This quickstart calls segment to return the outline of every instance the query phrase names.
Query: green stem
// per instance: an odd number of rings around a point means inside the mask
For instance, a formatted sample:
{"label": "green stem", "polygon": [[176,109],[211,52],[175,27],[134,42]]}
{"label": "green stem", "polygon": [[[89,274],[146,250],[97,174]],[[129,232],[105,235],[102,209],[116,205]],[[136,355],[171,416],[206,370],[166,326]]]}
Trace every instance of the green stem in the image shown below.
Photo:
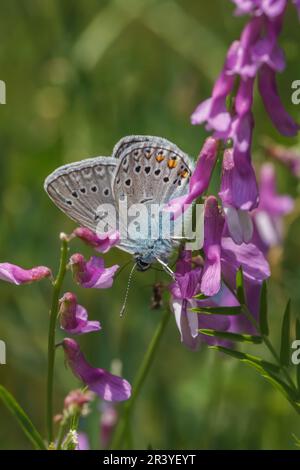
{"label": "green stem", "polygon": [[68,247],[68,243],[66,239],[61,237],[62,242],[61,245],[61,253],[59,269],[57,276],[53,284],[52,305],[51,304],[48,340],[48,362],[47,385],[47,424],[49,445],[53,440],[53,380],[55,356],[55,334],[56,324],[59,306],[59,299],[62,286],[66,270]]}
{"label": "green stem", "polygon": [[160,340],[171,315],[168,308],[162,317],[162,318],[153,336],[145,355],[136,377],[134,381],[132,395],[130,399],[125,404],[118,425],[114,434],[110,448],[113,449],[120,449],[125,436],[134,407],[136,401],[140,393],[142,387],[150,369]]}
{"label": "green stem", "polygon": [[61,423],[59,429],[57,437],[57,443],[56,448],[57,450],[61,450],[62,444],[68,429],[68,420],[67,420],[63,423]]}

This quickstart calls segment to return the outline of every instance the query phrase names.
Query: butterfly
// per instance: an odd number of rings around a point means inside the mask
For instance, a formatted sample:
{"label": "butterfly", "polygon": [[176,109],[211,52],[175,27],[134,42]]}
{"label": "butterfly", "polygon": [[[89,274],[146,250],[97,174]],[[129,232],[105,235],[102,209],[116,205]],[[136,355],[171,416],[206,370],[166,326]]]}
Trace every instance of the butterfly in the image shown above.
{"label": "butterfly", "polygon": [[[134,135],[122,138],[115,146],[111,156],[100,156],[65,165],[58,168],[46,178],[44,185],[46,192],[55,204],[68,216],[80,225],[88,228],[95,232],[103,214],[99,213],[99,207],[109,204],[113,206],[120,217],[119,224],[124,228],[125,222],[120,214],[120,202],[126,198],[128,207],[134,204],[141,204],[150,211],[151,204],[163,206],[176,197],[186,194],[188,190],[188,183],[194,166],[189,156],[171,142],[161,137]],[[169,274],[173,274],[167,264],[168,258],[179,241],[174,237],[165,238],[161,230],[155,238],[146,236],[142,237],[130,234],[126,226],[125,230],[126,236],[121,239],[116,247],[133,254],[138,271],[146,271],[157,260]],[[116,228],[108,216],[107,224],[108,228]]]}

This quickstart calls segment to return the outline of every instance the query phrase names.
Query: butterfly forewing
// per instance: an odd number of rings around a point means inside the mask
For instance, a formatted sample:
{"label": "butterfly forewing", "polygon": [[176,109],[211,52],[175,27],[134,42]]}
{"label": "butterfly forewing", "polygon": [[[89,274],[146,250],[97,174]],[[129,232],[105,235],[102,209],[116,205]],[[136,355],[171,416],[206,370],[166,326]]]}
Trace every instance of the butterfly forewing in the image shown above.
{"label": "butterfly forewing", "polygon": [[163,204],[180,194],[184,194],[191,174],[191,164],[188,156],[181,151],[173,144],[167,145],[168,141],[157,138],[152,138],[152,140],[146,140],[124,147],[121,153],[119,153],[119,163],[116,169],[113,181],[113,192],[116,201],[121,200],[126,196],[128,204],[147,203]]}

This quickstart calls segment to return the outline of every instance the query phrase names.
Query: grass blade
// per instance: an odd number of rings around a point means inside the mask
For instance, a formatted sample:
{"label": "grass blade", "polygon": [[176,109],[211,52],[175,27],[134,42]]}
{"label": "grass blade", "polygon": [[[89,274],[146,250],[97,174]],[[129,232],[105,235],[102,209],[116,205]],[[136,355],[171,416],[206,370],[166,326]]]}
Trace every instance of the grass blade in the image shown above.
{"label": "grass blade", "polygon": [[265,280],[262,285],[260,297],[260,306],[259,315],[260,329],[262,334],[268,336],[269,334],[268,320],[267,315],[268,315],[267,296],[267,285]]}
{"label": "grass blade", "polygon": [[224,307],[203,307],[199,307],[190,309],[192,311],[198,313],[205,314],[230,315],[238,315],[242,313],[241,308],[240,306]]}
{"label": "grass blade", "polygon": [[284,366],[288,366],[290,362],[291,346],[291,339],[290,335],[291,325],[291,311],[290,307],[291,303],[289,299],[286,307],[283,319],[281,333],[281,343],[280,356],[281,364]]}
{"label": "grass blade", "polygon": [[240,334],[227,332],[223,332],[211,329],[199,329],[198,331],[202,334],[209,336],[216,337],[227,340],[232,341],[246,342],[247,343],[259,344],[262,342],[262,338],[259,336],[250,335],[244,334]]}
{"label": "grass blade", "polygon": [[19,425],[22,429],[28,438],[37,449],[41,449],[46,450],[47,448],[41,436],[33,424],[30,419],[21,407],[17,402],[11,393],[6,390],[3,386],[0,386],[0,397],[6,407],[10,412],[16,419]]}

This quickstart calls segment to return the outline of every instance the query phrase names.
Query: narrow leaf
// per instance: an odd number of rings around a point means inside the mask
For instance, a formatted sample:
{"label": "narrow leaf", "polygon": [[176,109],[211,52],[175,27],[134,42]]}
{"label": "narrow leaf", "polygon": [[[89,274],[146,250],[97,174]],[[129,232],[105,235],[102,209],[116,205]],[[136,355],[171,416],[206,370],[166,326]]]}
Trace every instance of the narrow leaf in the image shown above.
{"label": "narrow leaf", "polygon": [[239,306],[225,307],[203,307],[199,307],[190,309],[192,311],[197,312],[195,313],[207,314],[228,315],[237,315],[241,313],[241,307]]}
{"label": "narrow leaf", "polygon": [[201,293],[200,293],[192,297],[199,300],[205,300],[209,297]]}
{"label": "narrow leaf", "polygon": [[290,403],[295,409],[299,414],[300,410],[300,404],[297,400],[297,397],[294,390],[290,387],[276,375],[280,371],[279,367],[274,364],[265,361],[258,357],[252,356],[244,353],[219,346],[211,346],[210,349],[214,349],[236,358],[240,360],[246,364],[254,368],[259,372],[261,376],[274,386]]}
{"label": "narrow leaf", "polygon": [[223,332],[211,329],[199,329],[198,331],[203,334],[206,335],[216,337],[223,339],[226,339],[230,341],[235,341],[251,343],[258,344],[262,342],[262,338],[259,336],[250,335],[244,334],[240,334],[227,332]]}
{"label": "narrow leaf", "polygon": [[217,350],[221,352],[237,359],[250,365],[254,365],[256,369],[257,366],[267,372],[275,373],[279,373],[281,369],[277,365],[264,360],[262,358],[238,351],[220,346],[210,346],[209,349]]}
{"label": "narrow leaf", "polygon": [[37,449],[41,449],[46,450],[46,446],[41,436],[27,415],[17,402],[11,393],[7,391],[4,387],[0,385],[0,397],[6,407],[16,419],[19,425],[32,443]]}
{"label": "narrow leaf", "polygon": [[290,300],[289,300],[286,307],[283,319],[281,333],[281,343],[280,356],[281,364],[285,366],[288,366],[290,362],[291,344],[290,330],[291,328],[291,317]]}
{"label": "narrow leaf", "polygon": [[246,299],[244,285],[244,280],[242,267],[240,267],[236,275],[236,287],[237,297],[241,305],[245,305],[246,303]]}
{"label": "narrow leaf", "polygon": [[267,295],[267,285],[265,280],[262,285],[260,296],[260,308],[259,313],[260,329],[262,334],[268,336],[269,332],[268,321],[267,314],[268,316]]}

